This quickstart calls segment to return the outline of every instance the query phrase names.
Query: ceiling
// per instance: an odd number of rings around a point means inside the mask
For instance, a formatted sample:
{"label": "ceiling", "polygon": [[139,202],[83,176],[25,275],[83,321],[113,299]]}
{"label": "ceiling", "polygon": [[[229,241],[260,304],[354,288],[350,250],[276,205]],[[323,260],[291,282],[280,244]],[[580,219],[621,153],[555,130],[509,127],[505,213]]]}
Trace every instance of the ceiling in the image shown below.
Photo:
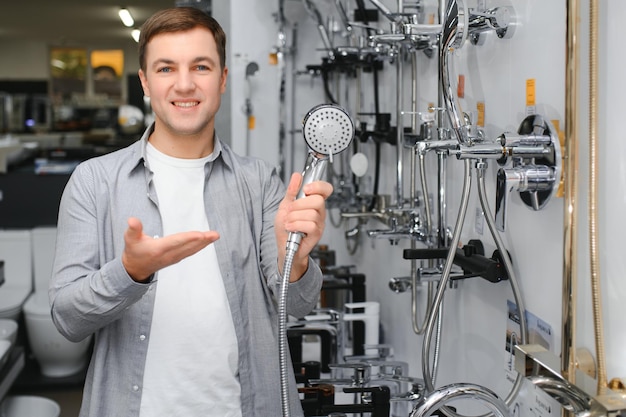
{"label": "ceiling", "polygon": [[117,13],[119,8],[123,6],[129,9],[135,20],[135,26],[139,27],[155,11],[176,5],[176,0],[12,0],[2,2],[0,9],[0,43],[18,39],[43,43],[53,46],[93,46],[111,48],[124,48],[134,43],[130,35],[131,30],[122,24]]}

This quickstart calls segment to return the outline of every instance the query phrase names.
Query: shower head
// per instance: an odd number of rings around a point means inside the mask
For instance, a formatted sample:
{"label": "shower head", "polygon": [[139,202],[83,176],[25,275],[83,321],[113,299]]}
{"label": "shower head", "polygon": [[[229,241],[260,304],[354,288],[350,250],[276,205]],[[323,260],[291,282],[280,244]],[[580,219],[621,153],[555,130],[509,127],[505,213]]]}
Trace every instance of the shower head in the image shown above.
{"label": "shower head", "polygon": [[439,49],[440,63],[439,70],[443,99],[452,128],[455,133],[460,144],[471,144],[470,132],[471,124],[467,123],[464,119],[460,104],[453,90],[450,64],[449,60],[451,52],[456,49],[461,48],[467,37],[467,25],[465,24],[467,13],[467,9],[462,0],[449,0],[446,7],[442,35],[440,39],[441,44]]}
{"label": "shower head", "polygon": [[332,156],[345,150],[350,145],[355,133],[355,128],[352,119],[344,109],[336,105],[327,104],[323,104],[315,107],[310,110],[305,117],[303,123],[303,132],[304,138],[310,150],[317,154]]}
{"label": "shower head", "polygon": [[[296,198],[306,197],[303,190],[306,184],[323,179],[328,163],[332,161],[333,155],[344,151],[350,144],[354,136],[355,130],[353,121],[344,109],[336,105],[323,104],[314,107],[306,115],[303,122],[303,134],[310,151],[307,157],[305,167],[302,173],[302,182]],[[296,251],[302,237],[302,233],[294,232],[289,234],[288,249]]]}
{"label": "shower head", "polygon": [[468,29],[466,20],[469,15],[463,0],[449,0],[446,6],[444,20],[442,38],[442,50],[446,51],[450,49],[457,49],[462,47],[468,36]]}

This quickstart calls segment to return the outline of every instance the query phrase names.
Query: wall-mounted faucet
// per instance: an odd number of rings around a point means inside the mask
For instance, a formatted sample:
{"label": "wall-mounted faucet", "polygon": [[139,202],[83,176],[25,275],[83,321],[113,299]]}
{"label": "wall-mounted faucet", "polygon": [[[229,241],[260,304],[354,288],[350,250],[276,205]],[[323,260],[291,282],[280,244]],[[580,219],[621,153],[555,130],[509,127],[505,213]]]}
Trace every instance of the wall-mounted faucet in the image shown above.
{"label": "wall-mounted faucet", "polygon": [[602,392],[597,391],[597,382],[580,370],[576,368],[575,384],[569,382],[561,374],[560,359],[540,345],[515,345],[515,367],[516,371],[546,393],[563,405],[565,409],[573,412],[576,417],[617,417],[623,415],[626,410],[626,400],[624,396],[607,388]]}
{"label": "wall-mounted faucet", "polygon": [[458,383],[445,386],[435,390],[426,395],[413,409],[409,417],[428,417],[451,401],[458,399],[469,399],[478,400],[486,406],[497,417],[507,417],[511,414],[505,402],[489,389],[475,384]]}
{"label": "wall-mounted faucet", "polygon": [[552,124],[538,115],[532,115],[525,118],[518,130],[518,135],[502,134],[499,139],[499,143],[503,148],[506,156],[498,161],[502,166],[511,160],[511,168],[500,168],[497,175],[495,218],[497,228],[501,231],[505,231],[506,221],[506,207],[510,191],[517,191],[525,205],[534,210],[539,210],[543,208],[557,191],[561,173],[561,157],[560,144],[557,133]]}

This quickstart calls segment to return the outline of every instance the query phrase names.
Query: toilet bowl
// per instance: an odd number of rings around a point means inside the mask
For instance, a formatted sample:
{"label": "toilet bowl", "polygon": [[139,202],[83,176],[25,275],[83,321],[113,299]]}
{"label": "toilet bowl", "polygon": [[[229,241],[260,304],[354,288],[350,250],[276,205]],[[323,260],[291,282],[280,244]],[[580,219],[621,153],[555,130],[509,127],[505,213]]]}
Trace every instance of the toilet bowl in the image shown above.
{"label": "toilet bowl", "polygon": [[41,374],[50,377],[62,377],[75,374],[84,369],[88,359],[90,338],[77,343],[71,342],[61,335],[53,323],[50,314],[50,307],[47,293],[40,291],[30,296],[24,305],[24,311],[27,335],[32,353],[40,366]]}
{"label": "toilet bowl", "polygon": [[43,397],[27,395],[11,395],[4,398],[0,404],[0,417],[60,417],[61,407],[57,402],[51,399]]}
{"label": "toilet bowl", "polygon": [[39,365],[42,375],[50,377],[63,377],[72,375],[80,371],[85,367],[88,360],[91,337],[85,339],[77,343],[69,341],[59,333],[52,320],[48,295],[48,287],[53,263],[56,239],[56,228],[50,227],[40,227],[32,230],[32,247],[34,271],[34,291],[26,301],[23,307],[26,331],[32,353]]}
{"label": "toilet bowl", "polygon": [[31,232],[28,230],[0,230],[0,260],[4,260],[4,269],[5,281],[0,288],[0,318],[6,318],[18,321],[22,311],[24,303],[33,290],[32,274],[32,255]]}

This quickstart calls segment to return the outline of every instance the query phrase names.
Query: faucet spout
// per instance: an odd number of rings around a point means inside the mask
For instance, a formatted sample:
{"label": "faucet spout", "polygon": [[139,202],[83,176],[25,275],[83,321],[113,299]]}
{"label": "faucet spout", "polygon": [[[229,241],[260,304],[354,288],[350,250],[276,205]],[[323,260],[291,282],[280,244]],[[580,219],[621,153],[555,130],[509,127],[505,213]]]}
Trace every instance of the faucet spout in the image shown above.
{"label": "faucet spout", "polygon": [[590,415],[591,405],[591,397],[587,395],[584,391],[564,380],[548,376],[541,376],[537,375],[528,378],[534,385],[540,388],[561,403],[565,409],[572,412],[575,416],[582,417]]}
{"label": "faucet spout", "polygon": [[431,392],[422,399],[413,409],[409,417],[428,417],[441,408],[447,403],[453,400],[462,398],[479,400],[497,417],[510,417],[510,410],[503,400],[490,390],[479,385],[466,383],[457,383],[444,386]]}

